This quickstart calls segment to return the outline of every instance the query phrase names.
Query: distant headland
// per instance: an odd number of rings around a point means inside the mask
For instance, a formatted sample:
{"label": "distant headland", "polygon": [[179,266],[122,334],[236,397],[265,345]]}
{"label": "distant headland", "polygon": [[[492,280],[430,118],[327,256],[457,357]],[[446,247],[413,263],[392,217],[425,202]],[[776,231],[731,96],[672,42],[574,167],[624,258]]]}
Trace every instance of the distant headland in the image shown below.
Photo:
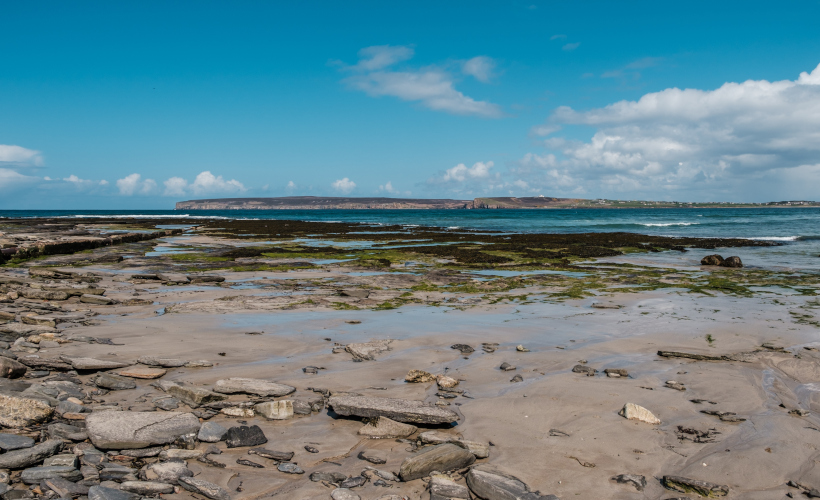
{"label": "distant headland", "polygon": [[651,201],[540,197],[481,197],[470,200],[373,197],[337,197],[291,196],[287,197],[253,198],[224,198],[192,200],[176,202],[175,210],[258,210],[361,209],[556,209],[579,208],[680,208],[775,207],[820,207],[820,202],[810,201],[784,201],[759,203],[707,202],[698,203],[669,201]]}

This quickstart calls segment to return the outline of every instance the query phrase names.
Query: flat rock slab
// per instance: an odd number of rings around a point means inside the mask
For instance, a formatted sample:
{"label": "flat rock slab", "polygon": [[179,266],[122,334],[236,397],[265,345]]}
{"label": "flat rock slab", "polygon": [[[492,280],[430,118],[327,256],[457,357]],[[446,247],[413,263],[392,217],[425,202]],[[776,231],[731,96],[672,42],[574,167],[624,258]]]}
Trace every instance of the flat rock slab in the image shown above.
{"label": "flat rock slab", "polygon": [[12,428],[20,428],[43,422],[52,416],[55,410],[47,404],[39,400],[22,397],[9,396],[0,394],[0,426]]}
{"label": "flat rock slab", "polygon": [[409,481],[427,476],[434,471],[444,472],[452,470],[464,468],[472,464],[475,460],[475,456],[465,449],[453,444],[441,444],[433,447],[405,459],[401,466],[399,475],[403,481]]}
{"label": "flat rock slab", "polygon": [[131,379],[107,373],[99,373],[93,380],[95,384],[99,387],[111,390],[128,390],[136,388],[136,383]]}
{"label": "flat rock slab", "polygon": [[60,356],[60,359],[65,362],[70,364],[75,370],[105,370],[121,368],[128,366],[131,363],[126,363],[115,361],[101,360],[85,357],[76,357]]}
{"label": "flat rock slab", "polygon": [[390,419],[386,417],[377,417],[377,418],[365,424],[359,429],[358,434],[372,439],[387,439],[406,438],[413,434],[417,431],[417,427],[412,425],[399,422]]}
{"label": "flat rock slab", "polygon": [[45,459],[55,454],[63,446],[63,441],[59,439],[51,439],[29,448],[14,450],[0,455],[0,468],[5,469],[14,469],[27,467],[36,464],[40,463]]}
{"label": "flat rock slab", "polygon": [[349,344],[345,347],[345,351],[351,354],[355,359],[362,360],[375,360],[375,355],[390,349],[389,345],[394,341],[391,340],[376,340],[364,343],[355,343]]}
{"label": "flat rock slab", "polygon": [[230,500],[230,496],[227,491],[217,485],[204,480],[191,477],[179,477],[179,485],[188,490],[202,495],[212,500]]}
{"label": "flat rock slab", "polygon": [[328,406],[332,408],[335,413],[345,416],[356,416],[364,418],[385,417],[395,421],[407,423],[436,424],[450,423],[458,420],[458,415],[449,409],[428,405],[421,401],[361,396],[332,396],[328,402]]}
{"label": "flat rock slab", "polygon": [[53,478],[62,478],[71,481],[80,481],[83,477],[79,470],[71,466],[43,466],[39,467],[28,468],[22,471],[20,478],[25,484],[35,484],[39,483],[43,480]]}
{"label": "flat rock slab", "polygon": [[34,440],[30,437],[4,433],[0,433],[0,450],[4,451],[9,451],[27,448],[34,446]]}
{"label": "flat rock slab", "polygon": [[195,408],[203,404],[220,401],[227,399],[226,395],[214,392],[206,389],[196,387],[175,385],[168,388],[167,392],[189,406]]}
{"label": "flat rock slab", "polygon": [[86,429],[92,442],[97,448],[106,449],[124,449],[145,448],[151,446],[165,444],[172,442],[179,436],[198,432],[200,428],[200,423],[197,417],[190,413],[172,412],[161,412],[104,411],[91,413],[86,419]]}
{"label": "flat rock slab", "polygon": [[165,358],[150,356],[143,356],[137,359],[138,363],[150,366],[157,366],[165,368],[172,368],[183,367],[187,362],[184,360],[173,358]]}
{"label": "flat rock slab", "polygon": [[704,497],[720,497],[728,495],[729,491],[729,487],[725,485],[719,485],[699,480],[678,476],[664,476],[662,482],[665,487],[672,490],[684,493],[695,493]]}
{"label": "flat rock slab", "polygon": [[140,495],[116,489],[99,486],[93,486],[89,488],[88,495],[88,500],[140,500]]}
{"label": "flat rock slab", "polygon": [[554,495],[542,495],[538,492],[531,492],[530,488],[522,481],[516,477],[502,472],[486,464],[482,464],[471,468],[466,477],[467,484],[472,493],[479,498],[490,500],[559,500]]}
{"label": "flat rock slab", "polygon": [[141,379],[155,379],[164,376],[167,372],[165,369],[142,366],[137,365],[135,366],[131,366],[118,372],[119,375],[125,377]]}
{"label": "flat rock slab", "polygon": [[71,365],[62,361],[62,360],[51,358],[42,358],[35,355],[25,356],[18,357],[17,361],[31,368],[43,370],[68,371],[74,369]]}
{"label": "flat rock slab", "polygon": [[[80,296],[80,301],[84,303],[95,305],[111,305],[115,303],[114,299],[100,295],[84,294]],[[55,292],[58,293],[63,293],[61,292]]]}
{"label": "flat rock slab", "polygon": [[470,496],[468,488],[458,484],[447,476],[441,475],[432,475],[430,481],[429,486],[430,496],[430,500],[450,500],[454,499],[465,500],[470,500]]}
{"label": "flat rock slab", "polygon": [[273,396],[278,397],[284,396],[293,393],[296,389],[293,387],[264,380],[248,378],[230,378],[217,381],[214,387],[214,392],[229,394],[243,393],[248,394],[252,394],[265,397],[269,397]]}

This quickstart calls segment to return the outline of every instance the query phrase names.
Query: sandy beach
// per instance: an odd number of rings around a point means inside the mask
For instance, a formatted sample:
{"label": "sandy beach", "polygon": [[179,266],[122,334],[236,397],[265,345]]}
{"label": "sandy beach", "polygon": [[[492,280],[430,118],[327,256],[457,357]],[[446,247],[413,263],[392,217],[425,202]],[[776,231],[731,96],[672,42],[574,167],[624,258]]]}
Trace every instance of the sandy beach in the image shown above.
{"label": "sandy beach", "polygon": [[[421,499],[425,498],[496,498],[669,499],[709,495],[748,499],[798,497],[820,486],[816,463],[820,441],[820,349],[816,276],[708,266],[651,267],[642,265],[647,254],[619,257],[619,266],[587,260],[548,266],[549,273],[528,267],[503,267],[509,274],[476,274],[497,264],[459,269],[420,255],[413,262],[374,266],[356,260],[269,256],[237,257],[228,268],[201,258],[206,268],[192,269],[201,253],[245,248],[249,242],[186,230],[187,234],[90,250],[91,255],[116,253],[128,257],[118,262],[88,262],[73,266],[60,255],[0,267],[0,331],[5,342],[3,356],[26,366],[26,374],[0,380],[0,394],[19,400],[31,397],[57,411],[2,430],[38,440],[62,439],[62,453],[78,457],[76,485],[108,487],[125,495],[151,496],[148,483],[170,485],[163,498]],[[116,448],[104,445],[97,421],[110,412],[193,413],[199,425],[258,426],[268,442],[228,448],[224,437],[212,443],[192,438]],[[338,413],[341,401],[363,397],[420,401],[456,416],[447,423],[413,423],[418,429],[406,436],[372,440],[359,432],[372,418]],[[400,481],[411,460],[435,447],[451,447],[467,455],[434,474]],[[219,392],[219,382],[234,378],[259,379],[296,389],[280,396]],[[523,485],[518,497],[484,492],[469,468],[517,477]],[[43,481],[22,481],[32,464],[8,467],[9,491],[59,498]],[[173,479],[158,479],[151,466],[175,460],[219,491]],[[205,362],[163,368],[161,377],[150,379],[127,377],[152,367],[145,357]],[[46,299],[30,292],[84,287],[105,290],[99,303],[85,295]],[[647,409],[660,423],[630,419],[618,413],[630,403]],[[258,406],[266,401],[292,401],[293,415],[283,409],[271,419]],[[84,358],[119,363],[116,368],[81,369]],[[130,468],[119,475],[100,476],[107,464]],[[257,448],[293,455],[286,460],[265,457]],[[426,372],[417,383],[405,381],[412,369]],[[114,374],[113,382],[132,382],[130,389],[102,378],[101,373]],[[450,496],[433,496],[438,488],[453,486]],[[743,249],[715,249],[725,255],[743,255]],[[38,359],[62,361],[48,370]],[[143,457],[132,450],[157,448]],[[73,407],[58,407],[72,394]],[[86,460],[102,452],[102,461]]]}

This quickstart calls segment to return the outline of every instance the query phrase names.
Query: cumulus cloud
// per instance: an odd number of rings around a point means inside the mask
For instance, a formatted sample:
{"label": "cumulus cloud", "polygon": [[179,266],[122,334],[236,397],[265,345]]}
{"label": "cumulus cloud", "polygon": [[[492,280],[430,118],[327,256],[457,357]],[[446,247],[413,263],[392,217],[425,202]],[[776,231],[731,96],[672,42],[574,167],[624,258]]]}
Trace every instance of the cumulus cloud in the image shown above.
{"label": "cumulus cloud", "polygon": [[186,190],[188,186],[188,182],[184,179],[180,177],[172,177],[163,182],[165,189],[163,194],[166,196],[183,196],[186,194]]}
{"label": "cumulus cloud", "polygon": [[418,68],[406,68],[402,70],[391,69],[395,64],[410,59],[413,55],[413,51],[410,47],[375,46],[362,49],[359,53],[360,59],[356,65],[342,67],[344,71],[353,73],[343,80],[350,87],[364,92],[373,97],[389,96],[412,102],[418,102],[430,109],[456,114],[489,117],[500,117],[502,113],[498,105],[485,101],[478,101],[455,89],[455,81],[452,75],[444,70],[436,67]]}
{"label": "cumulus cloud", "polygon": [[492,78],[495,67],[495,61],[489,57],[483,56],[478,56],[465,61],[462,65],[462,72],[473,77],[482,82],[487,82]]}
{"label": "cumulus cloud", "polygon": [[391,181],[389,181],[385,184],[379,186],[379,191],[383,191],[388,193],[393,194],[399,193],[399,190],[394,188]]}
{"label": "cumulus cloud", "polygon": [[0,192],[8,192],[13,191],[34,185],[42,180],[39,177],[22,174],[12,169],[6,168],[0,168]]}
{"label": "cumulus cloud", "polygon": [[4,145],[0,144],[0,167],[12,168],[31,167],[39,167],[43,165],[44,161],[41,152],[14,145]]}
{"label": "cumulus cloud", "polygon": [[346,177],[335,181],[332,184],[333,189],[340,192],[344,194],[348,194],[353,191],[356,187],[356,183]]}
{"label": "cumulus cloud", "polygon": [[[550,137],[542,141],[548,152],[528,154],[513,166],[511,174],[527,176],[528,184],[564,190],[585,190],[597,188],[605,191],[654,193],[660,197],[659,191],[687,193],[699,197],[736,192],[743,186],[765,193],[767,183],[774,178],[779,186],[791,177],[789,172],[801,172],[814,177],[820,162],[820,65],[810,73],[803,71],[796,80],[773,81],[751,80],[740,83],[729,82],[714,90],[685,89],[671,88],[647,94],[636,101],[620,101],[601,108],[580,111],[567,107],[558,107],[539,130],[553,134],[562,126],[581,125],[596,128],[592,138],[586,141],[569,140],[561,137]],[[794,195],[809,193],[795,184]],[[655,62],[646,60],[635,67]]]}
{"label": "cumulus cloud", "polygon": [[504,184],[501,180],[501,174],[493,172],[494,162],[489,161],[485,162],[477,162],[469,167],[462,163],[456,165],[427,180],[428,188],[436,189],[465,194],[476,192],[482,192],[487,193],[501,188]]}
{"label": "cumulus cloud", "polygon": [[199,195],[208,194],[224,194],[239,193],[247,191],[247,188],[240,182],[234,179],[226,180],[220,175],[216,176],[209,171],[204,171],[196,176],[193,183],[189,184],[186,179],[179,177],[172,177],[163,182],[165,189],[163,194],[167,196],[183,196],[189,194]]}
{"label": "cumulus cloud", "polygon": [[146,195],[154,193],[157,187],[157,183],[151,179],[147,179],[143,180],[141,175],[136,172],[116,181],[116,185],[121,195],[130,196],[137,194]]}

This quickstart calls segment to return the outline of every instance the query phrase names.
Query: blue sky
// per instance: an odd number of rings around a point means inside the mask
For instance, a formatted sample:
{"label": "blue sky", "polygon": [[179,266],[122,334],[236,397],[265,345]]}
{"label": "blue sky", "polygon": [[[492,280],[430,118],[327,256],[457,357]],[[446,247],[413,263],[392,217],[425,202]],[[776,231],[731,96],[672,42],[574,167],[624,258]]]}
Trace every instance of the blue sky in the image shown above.
{"label": "blue sky", "polygon": [[554,196],[632,199],[762,201],[820,197],[820,40],[820,2],[693,2],[687,3],[627,2],[199,2],[161,2],[7,2],[2,6],[3,30],[0,43],[0,208],[171,208],[177,200],[235,196],[338,195],[472,198],[478,196]]}

